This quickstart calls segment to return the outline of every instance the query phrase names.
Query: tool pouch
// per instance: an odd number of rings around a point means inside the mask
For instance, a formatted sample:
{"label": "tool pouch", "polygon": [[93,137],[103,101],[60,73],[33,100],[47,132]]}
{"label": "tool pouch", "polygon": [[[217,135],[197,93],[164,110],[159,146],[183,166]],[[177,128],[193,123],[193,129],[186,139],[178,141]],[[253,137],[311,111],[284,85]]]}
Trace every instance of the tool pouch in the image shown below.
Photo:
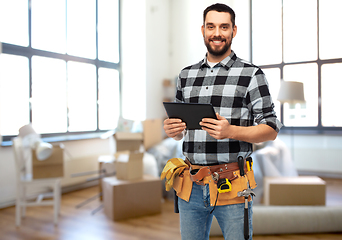
{"label": "tool pouch", "polygon": [[[255,188],[256,184],[254,178],[254,173],[251,171],[248,172],[243,176],[240,175],[240,170],[238,170],[234,173],[238,176],[232,181],[231,182],[231,191],[218,194],[217,205],[227,205],[232,204],[241,203],[245,202],[243,197],[237,197],[237,193],[246,189],[247,189],[249,185],[251,188]],[[217,190],[217,186],[218,185],[209,183],[211,201],[217,200],[215,194]]]}
{"label": "tool pouch", "polygon": [[178,175],[174,180],[173,187],[177,194],[177,196],[186,201],[189,201],[192,189],[192,185],[193,183],[191,180],[190,175],[190,171],[188,170],[184,170],[182,174]]}

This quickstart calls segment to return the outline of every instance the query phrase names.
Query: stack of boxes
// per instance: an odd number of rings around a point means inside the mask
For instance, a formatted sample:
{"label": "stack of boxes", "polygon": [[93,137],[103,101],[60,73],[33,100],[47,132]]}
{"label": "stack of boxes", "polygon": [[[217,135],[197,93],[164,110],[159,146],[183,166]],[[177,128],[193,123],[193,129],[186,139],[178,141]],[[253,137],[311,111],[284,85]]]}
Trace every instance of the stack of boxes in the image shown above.
{"label": "stack of boxes", "polygon": [[143,175],[143,159],[144,153],[142,149],[146,150],[162,141],[162,124],[161,119],[154,119],[143,121],[143,132],[139,133],[125,132],[116,132],[114,136],[117,151],[115,155],[115,162],[116,176],[103,178],[102,183],[103,202],[105,214],[111,219],[115,221],[159,213],[161,212],[162,184],[159,178],[147,175]]}

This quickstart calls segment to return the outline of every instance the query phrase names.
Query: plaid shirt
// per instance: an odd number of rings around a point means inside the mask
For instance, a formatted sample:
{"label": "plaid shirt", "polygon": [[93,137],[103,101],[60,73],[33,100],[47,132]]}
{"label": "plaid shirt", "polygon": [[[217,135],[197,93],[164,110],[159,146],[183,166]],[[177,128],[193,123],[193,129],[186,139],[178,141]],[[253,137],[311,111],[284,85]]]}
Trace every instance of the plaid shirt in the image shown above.
{"label": "plaid shirt", "polygon": [[[251,126],[257,124],[264,124],[268,125],[278,132],[282,125],[277,119],[272,100],[270,95],[267,81],[264,74],[261,69],[237,57],[233,51],[230,55],[212,68],[208,66],[206,58],[194,65],[184,68],[181,72],[177,80],[176,102],[195,103],[211,103],[214,107],[215,111],[228,120],[230,124],[240,126]],[[205,165],[219,164],[237,161],[238,156],[248,157],[252,152],[252,144],[245,142],[232,139],[226,139],[218,140],[212,137],[204,130],[187,130],[184,138],[183,147],[183,154],[190,160],[192,164]]]}

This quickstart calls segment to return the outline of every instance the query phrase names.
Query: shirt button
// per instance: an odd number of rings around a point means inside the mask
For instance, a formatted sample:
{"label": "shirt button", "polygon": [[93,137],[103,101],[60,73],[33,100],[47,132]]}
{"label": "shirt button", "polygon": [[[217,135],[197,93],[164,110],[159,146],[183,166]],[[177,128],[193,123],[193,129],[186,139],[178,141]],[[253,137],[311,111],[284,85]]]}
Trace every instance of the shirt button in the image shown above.
{"label": "shirt button", "polygon": [[208,89],[208,87],[205,88]]}
{"label": "shirt button", "polygon": [[210,71],[213,73],[213,70]]}

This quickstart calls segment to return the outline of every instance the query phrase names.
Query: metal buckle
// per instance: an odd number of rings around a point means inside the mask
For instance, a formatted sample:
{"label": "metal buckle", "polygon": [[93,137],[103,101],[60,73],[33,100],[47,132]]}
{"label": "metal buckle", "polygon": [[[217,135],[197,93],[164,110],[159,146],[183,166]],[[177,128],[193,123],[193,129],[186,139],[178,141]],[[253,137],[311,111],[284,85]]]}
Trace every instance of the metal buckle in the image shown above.
{"label": "metal buckle", "polygon": [[212,178],[216,183],[219,179],[219,174],[217,172],[213,172],[212,174]]}

